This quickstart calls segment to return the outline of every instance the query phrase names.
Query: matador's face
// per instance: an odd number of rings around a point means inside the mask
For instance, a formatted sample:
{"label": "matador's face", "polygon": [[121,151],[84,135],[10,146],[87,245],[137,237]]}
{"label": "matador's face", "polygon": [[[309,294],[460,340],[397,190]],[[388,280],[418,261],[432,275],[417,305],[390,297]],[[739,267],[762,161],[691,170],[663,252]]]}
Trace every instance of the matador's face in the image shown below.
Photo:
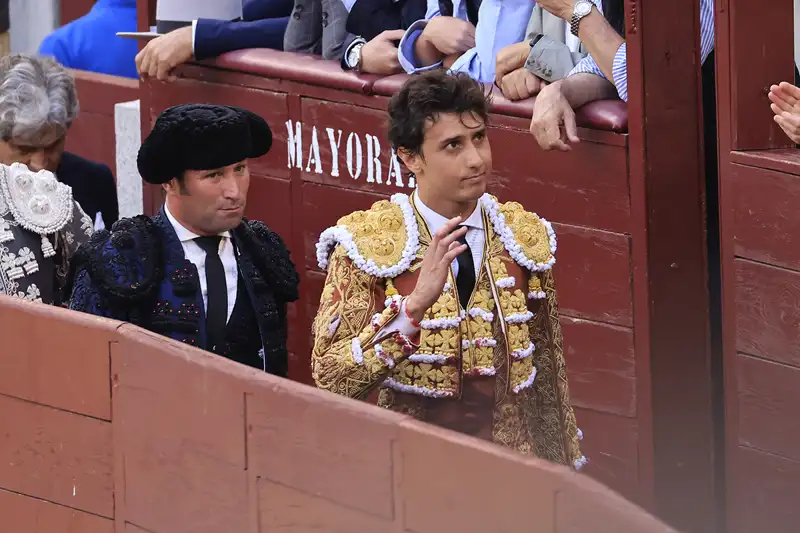
{"label": "matador's face", "polygon": [[438,199],[457,204],[463,204],[475,201],[485,193],[489,176],[492,169],[492,155],[484,120],[476,114],[468,112],[463,114],[449,113],[439,115],[435,121],[428,121],[421,153],[412,157],[406,164],[417,176],[420,194],[431,200]]}

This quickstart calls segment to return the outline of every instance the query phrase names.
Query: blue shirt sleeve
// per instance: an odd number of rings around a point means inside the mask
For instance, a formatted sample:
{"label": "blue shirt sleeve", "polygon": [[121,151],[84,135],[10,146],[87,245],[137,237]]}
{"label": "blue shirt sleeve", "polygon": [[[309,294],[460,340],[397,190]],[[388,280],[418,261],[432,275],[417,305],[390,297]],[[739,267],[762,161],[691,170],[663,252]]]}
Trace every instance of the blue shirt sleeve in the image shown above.
{"label": "blue shirt sleeve", "polygon": [[[523,41],[525,37],[525,33],[534,5],[531,0],[484,0],[481,4],[475,38],[477,45],[460,56],[451,67],[451,71],[465,72],[478,81],[494,82],[496,55],[503,47]],[[441,62],[428,66],[417,66],[414,54],[414,45],[427,24],[427,20],[415,22],[405,33],[398,49],[399,60],[407,74],[441,67]],[[439,15],[438,2],[428,1],[428,19]],[[465,10],[461,2],[457,0],[454,4],[454,13],[465,19]]]}

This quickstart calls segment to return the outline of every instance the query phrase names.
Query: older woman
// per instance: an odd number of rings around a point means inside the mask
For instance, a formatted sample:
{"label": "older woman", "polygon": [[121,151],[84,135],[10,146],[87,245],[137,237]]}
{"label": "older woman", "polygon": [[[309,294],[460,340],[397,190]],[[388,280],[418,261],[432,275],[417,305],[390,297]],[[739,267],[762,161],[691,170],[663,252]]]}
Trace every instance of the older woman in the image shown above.
{"label": "older woman", "polygon": [[93,223],[73,198],[72,187],[58,181],[48,169],[59,168],[66,133],[77,112],[77,100],[73,80],[64,69],[52,61],[15,55],[0,59],[0,170],[0,293],[51,304],[61,304],[60,292],[65,283],[70,259],[80,244],[87,242],[93,231]]}
{"label": "older woman", "polygon": [[72,187],[75,198],[84,210],[97,225],[111,226],[118,218],[118,207],[115,182],[110,169],[106,166],[64,151],[67,132],[78,113],[78,100],[74,80],[70,73],[52,59],[17,54],[0,58],[0,163],[10,165],[15,162],[22,163],[34,171],[43,170],[54,172],[59,181]]}

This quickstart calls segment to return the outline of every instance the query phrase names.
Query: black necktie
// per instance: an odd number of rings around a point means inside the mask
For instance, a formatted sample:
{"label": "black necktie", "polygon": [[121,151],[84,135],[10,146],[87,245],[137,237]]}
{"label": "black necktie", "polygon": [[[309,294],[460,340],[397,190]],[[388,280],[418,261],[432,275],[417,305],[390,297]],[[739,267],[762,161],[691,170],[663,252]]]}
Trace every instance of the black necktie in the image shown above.
{"label": "black necktie", "polygon": [[206,252],[205,271],[207,286],[206,327],[207,337],[207,349],[212,350],[224,340],[225,329],[227,320],[227,289],[224,269],[219,254],[220,236],[206,236],[196,238],[195,242]]}
{"label": "black necktie", "polygon": [[460,301],[462,308],[466,308],[475,286],[476,279],[475,278],[474,263],[470,248],[464,235],[458,241],[468,246],[457,258],[459,269],[456,278],[456,283]]}

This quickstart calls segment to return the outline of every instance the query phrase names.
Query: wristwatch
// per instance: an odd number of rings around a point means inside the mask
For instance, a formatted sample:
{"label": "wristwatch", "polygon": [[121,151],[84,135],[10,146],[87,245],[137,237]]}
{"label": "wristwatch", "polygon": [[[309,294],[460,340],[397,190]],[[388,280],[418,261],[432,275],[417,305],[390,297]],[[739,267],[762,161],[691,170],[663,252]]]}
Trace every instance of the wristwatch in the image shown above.
{"label": "wristwatch", "polygon": [[361,50],[366,43],[362,41],[353,44],[347,52],[346,61],[348,67],[358,73],[360,72],[361,60]]}
{"label": "wristwatch", "polygon": [[572,16],[570,20],[570,30],[573,35],[578,36],[579,27],[580,21],[591,13],[594,5],[590,0],[578,0],[574,7]]}

